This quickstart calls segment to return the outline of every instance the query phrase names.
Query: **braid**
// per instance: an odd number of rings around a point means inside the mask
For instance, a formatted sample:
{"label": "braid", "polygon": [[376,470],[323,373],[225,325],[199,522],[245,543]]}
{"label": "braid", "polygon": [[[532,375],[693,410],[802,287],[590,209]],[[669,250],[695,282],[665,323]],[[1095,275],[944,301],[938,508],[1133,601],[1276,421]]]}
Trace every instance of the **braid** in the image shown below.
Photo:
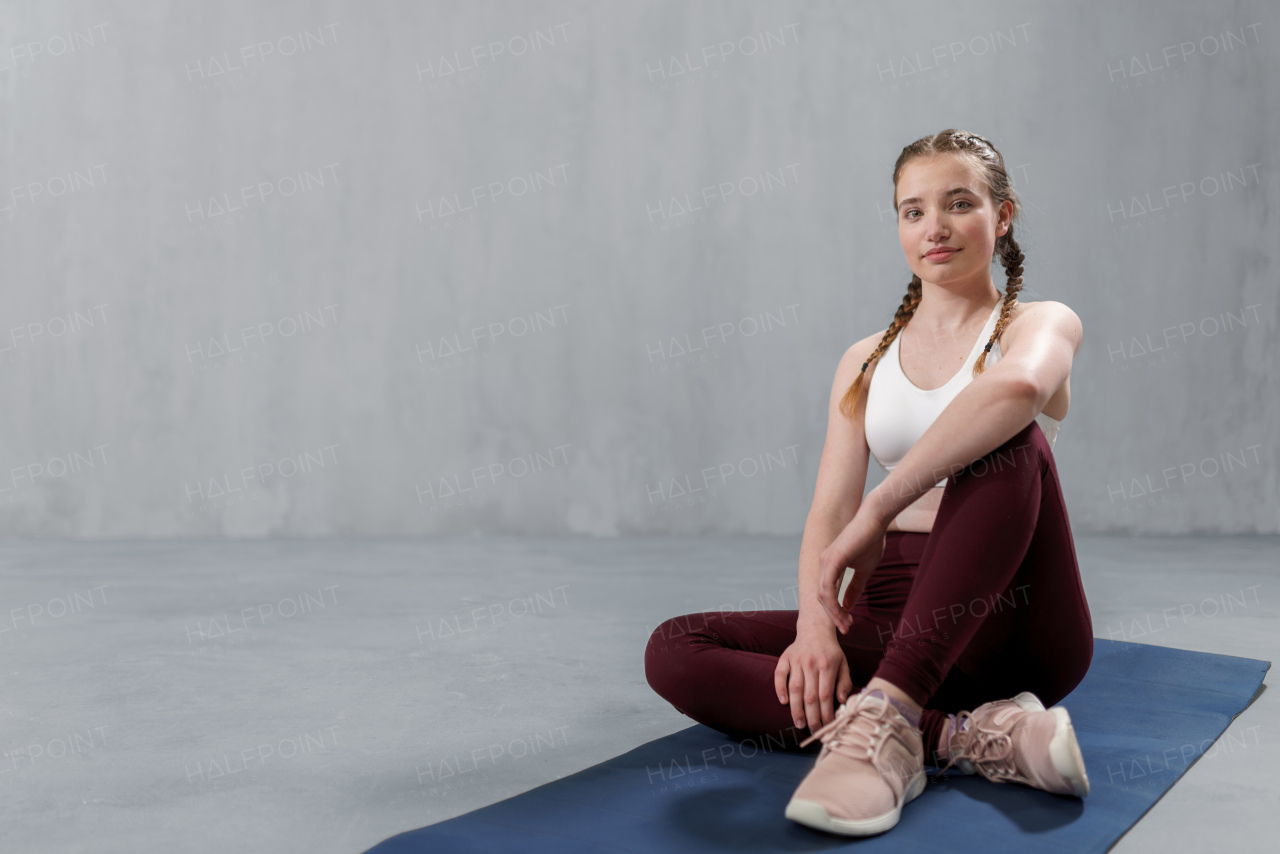
{"label": "braid", "polygon": [[858,400],[862,390],[867,367],[876,362],[910,320],[921,300],[922,294],[922,280],[914,274],[905,295],[882,339],[863,364],[859,374],[846,392],[840,403],[840,408],[845,417],[854,417]]}
{"label": "braid", "polygon": [[1023,263],[1025,256],[1013,235],[1013,226],[1011,225],[1008,232],[997,239],[996,250],[1007,273],[1007,284],[1000,316],[993,331],[991,338],[985,346],[975,363],[972,376],[976,378],[984,369],[986,356],[1007,324],[1012,310],[1022,286]]}

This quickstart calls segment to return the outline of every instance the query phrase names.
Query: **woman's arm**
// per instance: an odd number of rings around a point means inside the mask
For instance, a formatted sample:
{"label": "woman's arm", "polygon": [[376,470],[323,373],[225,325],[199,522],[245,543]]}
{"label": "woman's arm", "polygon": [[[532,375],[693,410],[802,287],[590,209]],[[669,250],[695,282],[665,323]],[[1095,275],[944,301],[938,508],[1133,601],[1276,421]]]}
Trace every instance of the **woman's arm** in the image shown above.
{"label": "woman's arm", "polygon": [[829,395],[827,434],[819,465],[812,504],[806,520],[799,560],[799,584],[798,593],[799,627],[813,626],[834,631],[835,625],[820,604],[818,593],[820,575],[819,558],[855,515],[861,506],[869,462],[869,451],[863,429],[866,395],[864,391],[855,410],[856,420],[851,420],[840,411],[840,401],[860,371],[861,366],[884,334],[882,330],[848,347],[837,367]]}
{"label": "woman's arm", "polygon": [[1011,323],[1004,336],[1009,342],[998,363],[985,369],[954,398],[888,476],[868,494],[865,508],[883,527],[942,478],[959,471],[989,453],[1029,424],[1068,377],[1074,356],[1082,341],[1082,326],[1076,314],[1066,305],[1053,300],[1027,304],[1016,319],[1017,329]]}
{"label": "woman's arm", "polygon": [[1068,307],[1052,301],[1027,305],[1007,331],[1008,349],[1002,348],[1002,358],[963,388],[882,482],[869,492],[855,516],[819,558],[818,601],[839,632],[847,634],[853,620],[837,593],[847,566],[855,572],[842,598],[853,606],[882,558],[888,524],[903,510],[945,476],[958,471],[992,451],[1028,425],[1067,378],[1082,336],[1080,321]]}

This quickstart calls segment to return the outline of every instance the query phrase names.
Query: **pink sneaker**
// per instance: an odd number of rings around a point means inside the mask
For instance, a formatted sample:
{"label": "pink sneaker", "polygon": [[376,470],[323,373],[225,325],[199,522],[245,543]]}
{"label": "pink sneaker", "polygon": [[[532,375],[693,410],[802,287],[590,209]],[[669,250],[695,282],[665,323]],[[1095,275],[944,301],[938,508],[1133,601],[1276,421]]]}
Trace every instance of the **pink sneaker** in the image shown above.
{"label": "pink sneaker", "polygon": [[812,769],[799,785],[785,809],[785,817],[810,827],[842,835],[865,836],[887,831],[898,823],[903,805],[922,794],[927,781],[923,768],[924,749],[921,732],[907,721],[879,690],[851,696],[837,711],[835,719],[814,732],[800,747],[820,737],[824,745]]}
{"label": "pink sneaker", "polygon": [[968,775],[979,774],[995,782],[1015,782],[1057,794],[1086,797],[1090,789],[1083,759],[1067,710],[1059,706],[1046,710],[1039,698],[1031,692],[1023,692],[1011,699],[988,702],[971,712],[963,711],[956,715],[957,728],[965,727],[951,735],[949,743],[951,758],[940,771],[939,776],[954,764]]}

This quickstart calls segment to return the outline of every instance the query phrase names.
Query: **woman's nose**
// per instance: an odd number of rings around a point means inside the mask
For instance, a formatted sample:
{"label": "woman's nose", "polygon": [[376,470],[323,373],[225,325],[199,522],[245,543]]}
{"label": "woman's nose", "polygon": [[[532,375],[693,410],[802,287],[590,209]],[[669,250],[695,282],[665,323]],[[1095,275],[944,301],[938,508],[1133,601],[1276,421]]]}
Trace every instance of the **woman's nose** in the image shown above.
{"label": "woman's nose", "polygon": [[929,239],[939,239],[950,235],[944,218],[938,215],[928,215],[926,223],[926,234]]}

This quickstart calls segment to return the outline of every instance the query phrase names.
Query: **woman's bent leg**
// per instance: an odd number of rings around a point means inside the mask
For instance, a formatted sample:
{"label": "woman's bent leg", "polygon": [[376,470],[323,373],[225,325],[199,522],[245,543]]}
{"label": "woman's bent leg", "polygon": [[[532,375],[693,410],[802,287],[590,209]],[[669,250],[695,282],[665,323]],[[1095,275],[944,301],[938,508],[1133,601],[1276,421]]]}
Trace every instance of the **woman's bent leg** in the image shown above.
{"label": "woman's bent leg", "polygon": [[[1033,421],[1013,438],[949,479],[897,629],[874,675],[892,682],[924,706],[945,706],[968,694],[970,710],[979,702],[1009,697],[1023,690],[1035,691],[1048,706],[1059,701],[1083,679],[1093,656],[1092,626],[1053,456],[1038,424]],[[948,691],[931,703],[946,677]]]}
{"label": "woman's bent leg", "polygon": [[[650,685],[679,711],[698,722],[738,739],[763,737],[769,745],[784,743],[786,748],[815,753],[822,748],[818,741],[803,749],[797,745],[811,734],[810,727],[795,727],[790,704],[778,702],[774,677],[780,655],[795,641],[798,611],[722,612],[690,613],[663,622],[652,634],[645,652],[645,671]],[[865,685],[880,662],[912,583],[912,578],[929,535],[910,532],[888,532],[884,558],[853,609],[854,625],[848,635],[836,634],[849,666],[853,694]],[[926,707],[920,723],[936,731],[946,720],[946,713]],[[827,709],[833,713],[838,703],[833,697]]]}
{"label": "woman's bent leg", "polygon": [[749,615],[732,611],[687,614],[664,621],[653,631],[645,651],[645,669],[648,683],[681,713],[703,724],[738,739],[765,737],[783,742],[788,749],[796,749],[809,732],[795,728],[788,706],[780,704],[774,690],[774,674],[780,654],[795,641],[798,611],[764,611]]}

